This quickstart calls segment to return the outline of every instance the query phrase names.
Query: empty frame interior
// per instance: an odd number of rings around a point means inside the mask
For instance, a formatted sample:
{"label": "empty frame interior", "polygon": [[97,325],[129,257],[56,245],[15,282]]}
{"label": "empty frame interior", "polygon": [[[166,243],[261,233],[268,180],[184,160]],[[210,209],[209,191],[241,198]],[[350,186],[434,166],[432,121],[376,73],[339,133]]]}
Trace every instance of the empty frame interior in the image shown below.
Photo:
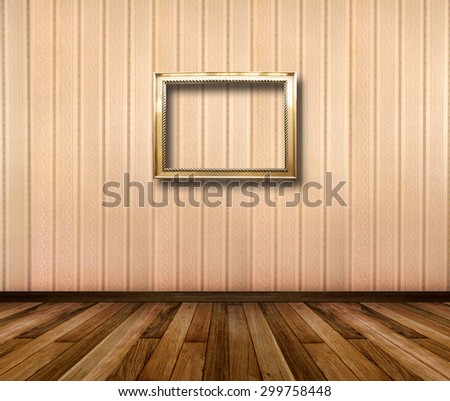
{"label": "empty frame interior", "polygon": [[[211,84],[189,84],[183,85],[167,84],[167,123],[166,127],[167,143],[167,168],[213,169],[225,168],[236,169],[249,169],[258,167],[268,169],[285,168],[285,139],[283,116],[283,82],[251,84],[240,82],[232,84],[221,83]],[[252,108],[265,117],[259,121],[252,119]]]}

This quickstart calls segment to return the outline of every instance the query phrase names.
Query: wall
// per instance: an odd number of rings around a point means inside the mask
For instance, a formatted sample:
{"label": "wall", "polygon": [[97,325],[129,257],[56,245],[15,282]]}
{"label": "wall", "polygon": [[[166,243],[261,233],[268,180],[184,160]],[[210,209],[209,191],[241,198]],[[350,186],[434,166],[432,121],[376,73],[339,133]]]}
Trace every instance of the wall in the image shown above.
{"label": "wall", "polygon": [[[1,5],[1,79],[0,228],[1,289],[10,290],[449,290],[448,104],[449,6],[447,0],[257,0],[160,0],[2,0]],[[172,202],[168,208],[101,208],[103,183],[109,180],[123,181],[122,172],[131,172],[133,180],[152,181],[152,71],[227,71],[298,71],[300,82],[301,178],[296,187],[313,180],[323,183],[326,171],[332,171],[336,180],[348,180],[341,194],[350,206],[275,208],[260,205],[255,208],[177,208]],[[263,125],[275,117],[250,113],[248,121],[232,120],[234,105],[227,104],[226,97],[213,100],[230,114],[215,127],[223,132],[239,129],[239,124]],[[199,133],[207,132],[206,104],[185,115],[199,125]]]}

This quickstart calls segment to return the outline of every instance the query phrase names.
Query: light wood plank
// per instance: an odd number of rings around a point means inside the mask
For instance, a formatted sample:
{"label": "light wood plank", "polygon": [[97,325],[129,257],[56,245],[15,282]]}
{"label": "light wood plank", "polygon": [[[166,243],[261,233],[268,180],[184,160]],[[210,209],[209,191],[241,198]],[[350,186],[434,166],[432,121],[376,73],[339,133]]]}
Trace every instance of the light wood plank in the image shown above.
{"label": "light wood plank", "polygon": [[26,380],[32,375],[59,355],[70,347],[73,343],[64,342],[66,343],[52,343],[22,362],[16,365],[11,369],[0,376],[0,380]]}
{"label": "light wood plank", "polygon": [[253,303],[244,304],[244,309],[255,350],[261,373],[263,380],[295,380],[295,379],[285,359],[282,352],[275,339],[266,320],[265,319],[261,310],[257,304]]}
{"label": "light wood plank", "polygon": [[193,303],[184,303],[181,306],[160,341],[158,345],[139,376],[139,380],[169,380],[171,376],[179,354],[181,350],[186,334],[196,309],[197,304]]}
{"label": "light wood plank", "polygon": [[188,332],[186,336],[186,341],[192,342],[193,341],[197,341],[206,342],[208,338],[211,318],[213,303],[199,303],[190,326]]}
{"label": "light wood plank", "polygon": [[358,379],[352,372],[325,343],[311,343],[309,344],[305,344],[306,349],[323,373],[327,380],[335,380],[356,381]]}
{"label": "light wood plank", "polygon": [[445,319],[450,323],[450,305],[446,305],[445,303],[422,303],[416,302],[414,303],[410,303],[410,305],[423,310],[428,311]]}
{"label": "light wood plank", "polygon": [[109,375],[116,369],[120,362],[151,322],[160,312],[164,304],[144,304],[109,335],[87,355],[62,376],[60,380],[106,380]]}
{"label": "light wood plank", "polygon": [[422,339],[415,339],[414,342],[418,345],[424,348],[445,359],[450,362],[450,349],[446,348],[433,340],[426,338]]}
{"label": "light wood plank", "polygon": [[175,381],[198,381],[202,380],[204,364],[205,362],[206,346],[206,342],[185,342],[178,357],[175,367],[170,380]]}
{"label": "light wood plank", "polygon": [[360,380],[389,380],[388,376],[380,369],[349,343],[330,326],[320,318],[320,317],[304,304],[300,303],[290,304],[298,314],[319,334],[324,341],[342,360]]}
{"label": "light wood plank", "polygon": [[296,313],[288,303],[276,303],[275,305],[278,310],[291,328],[299,340],[303,343],[323,343],[323,339]]}
{"label": "light wood plank", "polygon": [[420,377],[410,372],[400,364],[397,361],[397,360],[375,345],[367,339],[353,339],[349,342],[375,363],[394,380],[410,380],[414,381],[421,380]]}
{"label": "light wood plank", "polygon": [[38,325],[43,324],[54,319],[61,314],[78,305],[77,303],[67,303],[63,304],[44,305],[38,310],[30,315],[24,317],[10,322],[2,327],[0,334],[0,345],[17,336]]}
{"label": "light wood plank", "polygon": [[376,311],[409,327],[422,334],[427,337],[432,339],[450,349],[450,330],[448,333],[449,335],[446,335],[430,327],[431,323],[427,325],[421,323],[406,316],[406,313],[403,315],[390,308],[384,306],[380,304],[365,304],[365,305]]}
{"label": "light wood plank", "polygon": [[0,310],[0,319],[2,319],[11,316],[15,314],[32,308],[41,304],[42,303],[13,303],[9,305],[1,305],[5,308],[1,309]]}
{"label": "light wood plank", "polygon": [[77,342],[81,340],[90,334],[94,330],[103,324],[106,320],[110,318],[112,314],[115,314],[124,309],[129,304],[123,303],[114,303],[107,308],[90,319],[79,325],[72,330],[58,338],[57,341],[62,342]]}
{"label": "light wood plank", "polygon": [[413,341],[406,339],[394,331],[388,328],[376,320],[371,318],[359,311],[357,307],[344,304],[333,304],[327,304],[328,309],[339,316],[349,324],[352,325],[362,333],[375,345],[382,349],[387,353],[393,356],[407,369],[421,378],[425,380],[446,380],[446,376],[436,370],[433,366],[434,357],[432,353],[413,347]]}
{"label": "light wood plank", "polygon": [[5,343],[0,346],[0,358],[15,350],[16,349],[30,341],[31,341],[31,339],[19,338],[14,338]]}
{"label": "light wood plank", "polygon": [[45,323],[38,325],[27,331],[21,334],[19,337],[24,338],[36,338],[57,326],[77,315],[90,308],[95,304],[90,303],[88,304],[81,304],[61,314],[54,319]]}
{"label": "light wood plank", "polygon": [[138,377],[144,366],[156,348],[157,344],[159,343],[159,339],[148,338],[140,338],[135,344],[120,363],[118,370],[108,377],[108,380],[117,381],[135,381]]}
{"label": "light wood plank", "polygon": [[67,321],[27,343],[4,357],[0,361],[0,374],[2,374],[16,364],[17,364],[34,354],[77,326],[83,322],[88,320],[108,307],[111,304],[100,304],[102,303],[96,305]]}
{"label": "light wood plank", "polygon": [[246,319],[243,307],[242,305],[228,305],[228,319],[229,341],[230,375],[230,380],[240,381],[247,380],[261,380],[261,375]]}
{"label": "light wood plank", "polygon": [[68,350],[56,358],[30,378],[30,380],[57,380],[84,357],[132,314],[137,310],[140,304],[115,303],[100,314],[107,316],[107,319],[84,337],[77,342]]}

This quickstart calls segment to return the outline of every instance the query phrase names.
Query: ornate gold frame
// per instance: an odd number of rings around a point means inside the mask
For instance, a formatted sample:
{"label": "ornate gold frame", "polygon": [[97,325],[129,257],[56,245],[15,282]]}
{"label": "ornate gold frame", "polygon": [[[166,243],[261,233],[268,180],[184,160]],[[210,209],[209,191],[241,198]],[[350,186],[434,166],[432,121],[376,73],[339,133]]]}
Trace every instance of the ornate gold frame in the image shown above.
{"label": "ornate gold frame", "polygon": [[[297,175],[296,149],[297,145],[296,135],[297,101],[297,72],[259,72],[255,73],[227,72],[222,73],[214,72],[206,73],[154,73],[154,178],[169,179],[177,177],[190,176],[197,178],[221,178],[228,179],[232,178],[245,179],[263,178],[268,175],[275,179],[295,179]],[[167,105],[167,84],[174,84],[239,83],[283,83],[284,103],[285,164],[284,168],[213,168],[170,168],[166,166],[167,144],[168,133],[166,127]]]}

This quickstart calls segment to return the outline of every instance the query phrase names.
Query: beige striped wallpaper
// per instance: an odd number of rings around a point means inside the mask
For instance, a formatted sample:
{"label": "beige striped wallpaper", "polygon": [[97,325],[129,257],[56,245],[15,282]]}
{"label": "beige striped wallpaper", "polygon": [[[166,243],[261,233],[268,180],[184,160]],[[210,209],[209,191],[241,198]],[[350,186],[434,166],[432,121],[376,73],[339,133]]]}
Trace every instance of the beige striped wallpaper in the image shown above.
{"label": "beige striped wallpaper", "polygon": [[[449,0],[1,0],[1,55],[0,240],[1,290],[450,290],[449,257]],[[342,194],[349,206],[286,208],[282,202],[275,209],[261,204],[255,208],[178,208],[172,203],[166,208],[102,208],[102,184],[109,180],[122,181],[123,172],[130,172],[133,180],[152,181],[152,75],[154,71],[228,71],[297,71],[300,83],[300,175],[297,188],[309,181],[325,182],[325,172],[332,171],[336,180],[348,180]],[[200,146],[199,159],[207,162],[209,148],[221,147],[225,162],[233,160],[235,147],[247,146],[228,142],[231,133],[250,128],[255,131],[279,121],[279,111],[261,114],[253,103],[246,119],[232,118],[240,106],[220,96],[190,106],[179,116],[180,125],[187,124],[199,134],[189,146]],[[210,106],[224,112],[221,121],[207,119]],[[217,130],[217,143],[202,142],[210,130]]]}

